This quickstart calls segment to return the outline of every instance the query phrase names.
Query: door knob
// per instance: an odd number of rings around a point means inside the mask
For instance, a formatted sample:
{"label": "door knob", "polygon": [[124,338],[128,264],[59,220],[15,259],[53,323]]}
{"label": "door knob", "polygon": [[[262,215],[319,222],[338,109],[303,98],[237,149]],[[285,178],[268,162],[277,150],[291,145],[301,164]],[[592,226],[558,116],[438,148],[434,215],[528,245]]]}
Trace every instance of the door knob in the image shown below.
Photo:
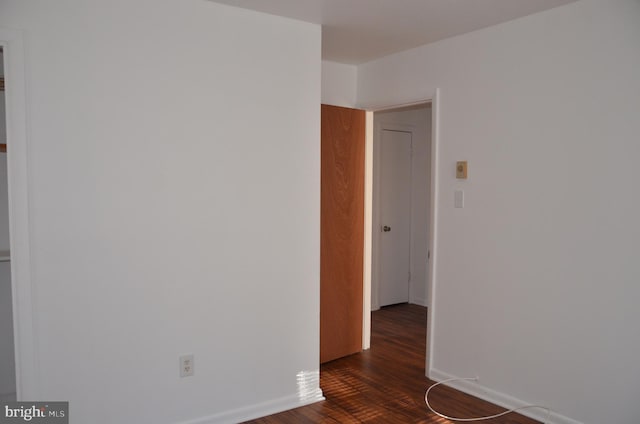
{"label": "door knob", "polygon": [[383,230],[384,232],[388,232],[391,231],[391,227],[385,225],[384,227],[383,225]]}

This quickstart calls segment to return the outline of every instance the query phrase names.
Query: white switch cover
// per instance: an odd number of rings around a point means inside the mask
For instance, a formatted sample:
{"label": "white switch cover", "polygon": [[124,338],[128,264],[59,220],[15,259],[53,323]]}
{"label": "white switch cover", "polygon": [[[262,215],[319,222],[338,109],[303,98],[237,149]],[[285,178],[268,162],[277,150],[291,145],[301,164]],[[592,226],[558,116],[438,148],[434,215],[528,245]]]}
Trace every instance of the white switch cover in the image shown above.
{"label": "white switch cover", "polygon": [[457,208],[463,208],[464,206],[464,191],[462,190],[456,190],[454,193],[454,207]]}
{"label": "white switch cover", "polygon": [[180,377],[194,376],[194,358],[193,354],[189,354],[191,355],[186,355],[180,356]]}

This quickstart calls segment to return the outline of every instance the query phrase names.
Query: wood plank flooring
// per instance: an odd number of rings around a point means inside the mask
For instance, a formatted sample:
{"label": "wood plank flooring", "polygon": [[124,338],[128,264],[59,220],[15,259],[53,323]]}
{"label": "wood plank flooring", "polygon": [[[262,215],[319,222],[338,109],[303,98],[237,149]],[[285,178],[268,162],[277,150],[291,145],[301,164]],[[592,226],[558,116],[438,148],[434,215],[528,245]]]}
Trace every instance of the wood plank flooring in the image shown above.
{"label": "wood plank flooring", "polygon": [[[372,313],[372,337],[370,350],[332,361],[321,366],[321,387],[327,400],[322,402],[251,421],[255,424],[344,423],[402,423],[441,424],[450,422],[430,412],[424,402],[425,391],[433,383],[425,377],[426,325],[426,308],[404,304],[384,308]],[[430,403],[442,413],[464,418],[498,413],[504,409],[447,387],[440,386],[430,393]],[[538,422],[517,414],[510,415],[485,422],[492,424],[534,424]]]}

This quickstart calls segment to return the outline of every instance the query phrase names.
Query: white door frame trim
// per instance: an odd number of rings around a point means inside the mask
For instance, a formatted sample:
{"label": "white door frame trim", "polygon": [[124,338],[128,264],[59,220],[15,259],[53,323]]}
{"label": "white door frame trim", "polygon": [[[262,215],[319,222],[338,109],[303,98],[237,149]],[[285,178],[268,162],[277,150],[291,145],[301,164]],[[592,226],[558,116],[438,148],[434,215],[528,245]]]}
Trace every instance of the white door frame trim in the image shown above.
{"label": "white door frame trim", "polygon": [[372,196],[373,190],[372,183],[372,159],[368,156],[372,153],[373,143],[373,112],[431,103],[432,122],[431,133],[431,181],[429,251],[427,293],[428,297],[426,366],[425,374],[429,379],[432,373],[433,353],[433,333],[437,290],[437,281],[436,277],[437,263],[438,229],[438,183],[440,102],[440,91],[437,87],[431,94],[420,99],[410,99],[406,101],[388,105],[360,105],[360,108],[367,110],[367,136],[365,160],[365,255],[363,316],[363,349],[368,349],[370,345],[371,283],[371,253],[372,227],[371,214],[373,209]]}
{"label": "white door frame trim", "polygon": [[440,120],[440,96],[439,89],[436,89],[431,99],[432,108],[431,163],[431,185],[430,214],[431,220],[429,238],[429,249],[430,257],[428,263],[428,277],[427,294],[428,298],[427,325],[427,336],[426,363],[425,374],[430,379],[432,374],[433,354],[433,334],[436,300],[436,292],[437,280],[436,275],[438,234],[439,230],[438,223],[438,201],[439,195],[438,191],[439,151],[440,138],[439,134]]}
{"label": "white door frame trim", "polygon": [[364,227],[363,284],[363,313],[362,350],[370,349],[371,331],[372,286],[372,229],[373,223],[372,219],[373,171],[373,159],[374,115],[373,111],[366,111],[365,143],[365,156],[364,215]]}
{"label": "white door frame trim", "polygon": [[5,76],[5,87],[7,147],[8,189],[12,294],[14,344],[16,375],[16,392],[18,400],[39,399],[39,365],[37,359],[37,333],[35,327],[35,313],[31,273],[29,187],[27,130],[27,112],[24,46],[22,33],[16,30],[0,29],[0,44],[3,49]]}

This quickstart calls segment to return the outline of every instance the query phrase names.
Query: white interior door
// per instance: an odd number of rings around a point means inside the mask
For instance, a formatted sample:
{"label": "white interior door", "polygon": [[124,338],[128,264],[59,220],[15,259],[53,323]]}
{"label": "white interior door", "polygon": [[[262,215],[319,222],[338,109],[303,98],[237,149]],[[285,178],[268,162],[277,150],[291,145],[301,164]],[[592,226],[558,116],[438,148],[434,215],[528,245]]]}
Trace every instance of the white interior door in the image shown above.
{"label": "white interior door", "polygon": [[412,132],[386,130],[382,130],[380,152],[380,257],[379,300],[380,306],[409,302],[410,260],[411,226],[411,160]]}

